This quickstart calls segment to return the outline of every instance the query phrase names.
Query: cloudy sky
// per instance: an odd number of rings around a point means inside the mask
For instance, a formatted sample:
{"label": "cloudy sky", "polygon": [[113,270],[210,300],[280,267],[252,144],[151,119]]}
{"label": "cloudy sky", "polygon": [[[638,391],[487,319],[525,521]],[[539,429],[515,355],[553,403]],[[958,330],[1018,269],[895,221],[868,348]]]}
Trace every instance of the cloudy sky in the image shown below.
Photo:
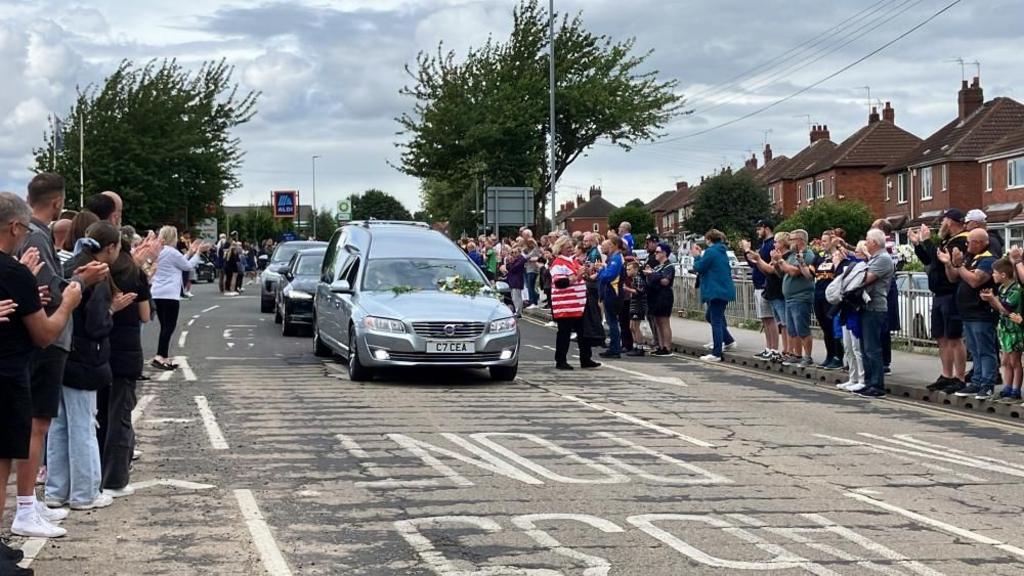
{"label": "cloudy sky", "polygon": [[[83,3],[46,0],[0,0],[0,188],[22,192],[29,176],[30,148],[40,144],[51,112],[65,112],[74,99],[75,87],[98,82],[123,59],[175,58],[189,66],[221,56],[236,67],[236,79],[243,87],[263,92],[257,119],[237,131],[247,152],[241,188],[229,195],[229,205],[267,201],[270,189],[311,189],[311,155],[318,154],[317,203],[327,206],[343,196],[374,186],[391,192],[414,210],[418,205],[418,183],[387,165],[397,160],[395,118],[412,104],[397,93],[407,80],[402,66],[441,41],[457,51],[482,43],[490,33],[501,39],[509,33],[514,0],[332,0],[261,2],[249,1],[95,0]],[[1017,0],[965,0],[884,52],[810,91],[757,116],[693,138],[687,135],[743,116],[815,82],[890,41],[951,3],[947,0],[555,0],[559,11],[581,11],[588,28],[617,38],[636,37],[638,49],[655,51],[648,64],[665,79],[677,79],[694,113],[669,125],[665,143],[639,147],[630,153],[602,145],[570,167],[560,184],[560,194],[585,193],[591,184],[600,184],[612,203],[651,198],[680,180],[694,181],[724,165],[738,166],[768,138],[777,154],[794,154],[807,143],[808,122],[827,124],[837,143],[866,122],[868,85],[873,100],[892,101],[898,124],[923,137],[954,117],[962,67],[951,60],[980,61],[985,95],[1024,98],[1019,69],[1024,3]],[[774,68],[757,68],[774,59]]]}

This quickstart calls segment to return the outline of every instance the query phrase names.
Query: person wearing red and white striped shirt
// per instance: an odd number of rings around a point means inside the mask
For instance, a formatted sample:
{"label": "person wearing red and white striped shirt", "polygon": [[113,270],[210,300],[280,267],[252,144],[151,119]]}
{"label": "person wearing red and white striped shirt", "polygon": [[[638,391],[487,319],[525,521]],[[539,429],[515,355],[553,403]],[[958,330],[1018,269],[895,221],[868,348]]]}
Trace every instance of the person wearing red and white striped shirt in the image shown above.
{"label": "person wearing red and white striped shirt", "polygon": [[586,269],[572,257],[574,249],[572,239],[568,237],[562,237],[554,244],[553,251],[556,256],[550,268],[552,281],[551,296],[553,317],[557,325],[556,348],[555,352],[556,368],[562,370],[573,370],[567,359],[572,333],[576,332],[582,368],[592,368],[601,365],[592,360],[592,350],[590,341],[584,336],[583,321],[587,303],[587,285],[585,275]]}

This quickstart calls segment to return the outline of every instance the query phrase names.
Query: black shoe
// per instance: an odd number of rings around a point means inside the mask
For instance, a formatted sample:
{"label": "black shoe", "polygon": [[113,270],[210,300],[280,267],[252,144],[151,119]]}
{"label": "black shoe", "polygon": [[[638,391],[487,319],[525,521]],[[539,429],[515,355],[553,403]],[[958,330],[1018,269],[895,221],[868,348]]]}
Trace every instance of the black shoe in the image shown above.
{"label": "black shoe", "polygon": [[599,354],[600,357],[610,359],[616,359],[621,358],[621,354],[619,353],[614,353],[606,351]]}
{"label": "black shoe", "polygon": [[954,377],[949,383],[942,391],[947,394],[954,394],[959,391],[965,388],[967,385],[966,383]]}
{"label": "black shoe", "polygon": [[892,372],[892,370],[890,366],[885,366],[883,370],[884,373],[887,374],[891,374]]}
{"label": "black shoe", "polygon": [[602,364],[597,362],[591,361],[587,361],[589,362],[581,362],[581,368],[586,369],[590,369],[597,368],[601,367]]}
{"label": "black shoe", "polygon": [[14,563],[20,562],[24,557],[23,550],[10,548],[5,542],[0,542],[0,562],[7,560]]}
{"label": "black shoe", "polygon": [[654,356],[667,356],[672,354],[673,353],[669,350],[665,348],[660,348],[651,354]]}
{"label": "black shoe", "polygon": [[930,391],[937,391],[946,388],[953,380],[940,375],[936,381],[926,386],[926,389]]}
{"label": "black shoe", "polygon": [[561,370],[567,370],[569,371],[574,370],[573,366],[572,366],[567,363],[557,363],[556,365],[556,369]]}
{"label": "black shoe", "polygon": [[883,397],[886,395],[886,391],[875,388],[865,388],[862,390],[855,393],[860,396],[876,398]]}
{"label": "black shoe", "polygon": [[642,357],[646,355],[646,352],[642,349],[638,348],[634,348],[626,353],[627,356],[634,357]]}
{"label": "black shoe", "polygon": [[30,568],[21,568],[16,563],[0,560],[0,576],[34,576],[34,570]]}

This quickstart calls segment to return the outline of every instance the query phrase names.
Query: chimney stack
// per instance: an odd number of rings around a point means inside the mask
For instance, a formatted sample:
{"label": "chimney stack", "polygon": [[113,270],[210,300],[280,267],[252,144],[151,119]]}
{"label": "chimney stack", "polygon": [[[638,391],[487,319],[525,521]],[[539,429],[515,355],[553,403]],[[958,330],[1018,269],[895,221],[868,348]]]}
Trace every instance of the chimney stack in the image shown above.
{"label": "chimney stack", "polygon": [[745,161],[745,168],[752,171],[756,171],[758,167],[758,160],[755,154],[752,153],[751,157]]}
{"label": "chimney stack", "polygon": [[585,200],[583,196],[578,194],[577,197],[576,206],[582,206],[585,202]]}
{"label": "chimney stack", "polygon": [[878,113],[877,107],[872,106],[869,116],[868,124],[872,124],[876,123],[880,121],[880,117]]}
{"label": "chimney stack", "polygon": [[688,190],[689,187],[687,182],[685,181],[681,181],[676,183],[676,192],[682,192]]}
{"label": "chimney stack", "polygon": [[964,121],[984,105],[984,98],[983,91],[980,85],[980,79],[976,75],[969,87],[966,80],[962,81],[962,87],[958,94],[959,114],[959,120]]}
{"label": "chimney stack", "polygon": [[764,159],[764,164],[768,164],[773,158],[773,153],[770,144],[766,143],[764,149],[763,155]]}
{"label": "chimney stack", "polygon": [[591,186],[589,192],[589,199],[593,199],[596,197],[600,197],[602,193],[601,188],[596,186]]}
{"label": "chimney stack", "polygon": [[895,110],[891,107],[891,103],[888,101],[886,101],[882,113],[882,119],[891,123],[895,123]]}
{"label": "chimney stack", "polygon": [[810,133],[810,141],[812,144],[820,140],[826,140],[830,138],[830,134],[827,125],[814,125]]}

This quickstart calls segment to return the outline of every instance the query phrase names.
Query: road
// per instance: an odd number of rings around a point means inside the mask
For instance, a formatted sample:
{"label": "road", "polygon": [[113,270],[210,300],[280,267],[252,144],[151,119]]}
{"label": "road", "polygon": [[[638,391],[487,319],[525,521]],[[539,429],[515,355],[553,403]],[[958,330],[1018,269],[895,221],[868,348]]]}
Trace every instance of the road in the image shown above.
{"label": "road", "polygon": [[974,420],[889,401],[873,401],[755,373],[678,358],[622,360],[596,371],[555,372],[552,368],[553,331],[525,322],[520,377],[515,383],[491,383],[483,372],[423,371],[396,373],[368,384],[348,382],[342,362],[315,359],[309,337],[282,337],[271,316],[258,313],[258,296],[220,297],[210,286],[199,286],[196,298],[183,305],[180,355],[189,368],[143,385],[136,415],[141,456],[132,475],[139,492],[103,510],[72,514],[64,540],[31,542],[37,574],[200,574],[535,575],[815,574],[1024,575],[1024,536],[1021,532],[1024,443],[1018,427]]}

